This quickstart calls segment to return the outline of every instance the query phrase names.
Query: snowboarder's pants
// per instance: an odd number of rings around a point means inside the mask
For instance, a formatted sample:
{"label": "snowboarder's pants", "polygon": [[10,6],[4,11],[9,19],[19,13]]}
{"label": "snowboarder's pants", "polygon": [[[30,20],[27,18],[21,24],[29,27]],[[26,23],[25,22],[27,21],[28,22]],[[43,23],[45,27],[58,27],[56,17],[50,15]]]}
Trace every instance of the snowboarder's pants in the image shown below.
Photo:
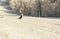
{"label": "snowboarder's pants", "polygon": [[19,19],[21,19],[23,17],[23,13],[20,13],[20,15]]}

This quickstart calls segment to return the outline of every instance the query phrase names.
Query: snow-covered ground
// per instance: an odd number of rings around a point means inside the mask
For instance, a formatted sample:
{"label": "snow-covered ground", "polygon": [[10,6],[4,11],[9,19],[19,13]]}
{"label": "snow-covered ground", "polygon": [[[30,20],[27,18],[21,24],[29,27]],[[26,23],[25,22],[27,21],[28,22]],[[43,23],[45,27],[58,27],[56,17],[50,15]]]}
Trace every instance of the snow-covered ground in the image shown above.
{"label": "snow-covered ground", "polygon": [[18,19],[19,16],[18,15],[7,12],[5,11],[9,11],[3,7],[5,6],[0,6],[0,39],[60,39],[60,18],[45,18],[33,17],[29,17],[25,16],[21,19]]}

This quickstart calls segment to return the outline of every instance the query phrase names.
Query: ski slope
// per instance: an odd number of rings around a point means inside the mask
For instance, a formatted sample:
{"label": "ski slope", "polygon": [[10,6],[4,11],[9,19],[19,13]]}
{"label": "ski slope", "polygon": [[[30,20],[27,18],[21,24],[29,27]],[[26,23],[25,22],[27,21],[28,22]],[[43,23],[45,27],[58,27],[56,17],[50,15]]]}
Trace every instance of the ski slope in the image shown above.
{"label": "ski slope", "polygon": [[[18,19],[19,16],[15,14],[11,14],[10,12],[6,12],[4,11],[9,11],[3,7],[5,6],[0,6],[0,39],[60,39],[60,18],[45,18],[39,17],[41,18],[37,17],[31,17],[25,16],[21,19]],[[10,9],[10,11],[11,11],[11,10]]]}

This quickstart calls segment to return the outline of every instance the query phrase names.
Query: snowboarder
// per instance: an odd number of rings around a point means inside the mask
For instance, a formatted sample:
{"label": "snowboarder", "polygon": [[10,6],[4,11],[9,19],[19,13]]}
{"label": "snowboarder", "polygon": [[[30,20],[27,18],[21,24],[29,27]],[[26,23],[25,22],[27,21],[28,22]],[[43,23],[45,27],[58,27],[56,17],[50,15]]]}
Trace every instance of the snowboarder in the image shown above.
{"label": "snowboarder", "polygon": [[23,9],[20,9],[20,17],[17,19],[21,19],[23,16],[23,12],[24,14]]}

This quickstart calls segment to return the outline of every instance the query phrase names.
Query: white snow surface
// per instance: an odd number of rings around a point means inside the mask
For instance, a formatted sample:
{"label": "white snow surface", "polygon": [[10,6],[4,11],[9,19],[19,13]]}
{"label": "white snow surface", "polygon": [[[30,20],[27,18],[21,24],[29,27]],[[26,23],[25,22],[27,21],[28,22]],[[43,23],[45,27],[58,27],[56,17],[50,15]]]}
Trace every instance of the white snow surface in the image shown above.
{"label": "white snow surface", "polygon": [[24,16],[22,19],[18,19],[19,15],[18,17],[17,15],[6,12],[3,11],[8,11],[2,6],[0,6],[0,39],[60,39],[60,19],[58,18],[45,18],[39,17],[41,18],[37,17],[32,17]]}

